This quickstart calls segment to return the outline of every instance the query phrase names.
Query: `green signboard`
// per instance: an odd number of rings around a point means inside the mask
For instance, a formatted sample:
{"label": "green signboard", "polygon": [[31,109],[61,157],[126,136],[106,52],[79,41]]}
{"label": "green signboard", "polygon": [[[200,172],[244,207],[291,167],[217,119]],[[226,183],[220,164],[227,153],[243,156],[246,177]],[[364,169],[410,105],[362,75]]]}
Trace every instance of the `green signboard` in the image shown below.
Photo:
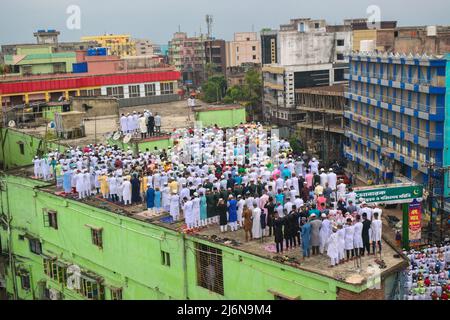
{"label": "green signboard", "polygon": [[415,199],[421,199],[423,195],[423,187],[420,185],[411,185],[407,186],[403,185],[398,186],[392,185],[393,186],[386,185],[388,186],[374,186],[374,188],[368,189],[370,188],[359,189],[355,188],[355,192],[357,196],[357,199],[363,198],[366,203],[375,203],[373,202],[388,204],[411,203]]}

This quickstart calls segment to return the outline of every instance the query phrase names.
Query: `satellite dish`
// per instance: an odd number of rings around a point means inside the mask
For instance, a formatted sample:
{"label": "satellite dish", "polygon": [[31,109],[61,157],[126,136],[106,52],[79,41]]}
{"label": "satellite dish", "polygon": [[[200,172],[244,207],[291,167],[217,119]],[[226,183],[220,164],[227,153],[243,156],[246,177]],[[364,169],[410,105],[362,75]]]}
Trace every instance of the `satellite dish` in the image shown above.
{"label": "satellite dish", "polygon": [[17,125],[16,124],[14,120],[12,120],[8,122],[8,127],[13,128]]}
{"label": "satellite dish", "polygon": [[128,134],[124,137],[123,142],[127,144],[132,139],[132,135],[130,134]]}
{"label": "satellite dish", "polygon": [[121,133],[120,132],[116,132],[113,136],[112,139],[116,141],[120,139],[121,135]]}

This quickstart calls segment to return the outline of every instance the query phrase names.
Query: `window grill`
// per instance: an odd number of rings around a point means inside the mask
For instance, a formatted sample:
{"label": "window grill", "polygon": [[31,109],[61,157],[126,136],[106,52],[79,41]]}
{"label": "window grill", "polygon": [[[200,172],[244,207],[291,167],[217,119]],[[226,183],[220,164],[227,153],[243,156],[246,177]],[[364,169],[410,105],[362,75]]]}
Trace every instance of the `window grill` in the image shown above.
{"label": "window grill", "polygon": [[197,279],[197,284],[202,287],[219,294],[224,295],[223,276],[223,265],[222,250],[202,244],[198,243],[196,245]]}

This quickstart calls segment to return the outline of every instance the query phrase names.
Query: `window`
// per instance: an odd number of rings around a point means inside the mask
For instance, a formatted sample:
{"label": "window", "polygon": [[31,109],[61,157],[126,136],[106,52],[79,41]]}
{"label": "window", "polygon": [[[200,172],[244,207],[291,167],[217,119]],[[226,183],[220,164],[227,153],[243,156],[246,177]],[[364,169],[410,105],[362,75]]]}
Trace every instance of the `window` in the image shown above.
{"label": "window", "polygon": [[161,83],[161,93],[162,95],[167,94],[173,94],[174,92],[174,87],[172,82],[168,82],[170,83]]}
{"label": "window", "polygon": [[152,96],[156,95],[156,88],[155,84],[145,84],[145,95],[148,96]]}
{"label": "window", "polygon": [[252,50],[255,51],[256,51],[256,46],[252,46]]}
{"label": "window", "polygon": [[21,155],[24,155],[24,143],[22,141],[18,141],[20,142],[17,142],[19,146],[19,150]]}
{"label": "window", "polygon": [[41,243],[38,239],[30,238],[29,239],[29,247],[31,252],[36,254],[39,255],[42,253],[42,248]]}
{"label": "window", "polygon": [[253,60],[256,60],[256,55],[253,55]]}
{"label": "window", "polygon": [[340,53],[338,53],[337,56],[337,60],[341,60],[340,61],[344,60],[344,54]]}
{"label": "window", "polygon": [[30,285],[30,277],[28,272],[24,272],[20,274],[21,281],[21,285],[22,289],[26,290],[30,290],[31,286]]}
{"label": "window", "polygon": [[80,96],[85,96],[83,97],[92,96],[101,96],[101,89],[89,89],[85,90],[80,90]]}
{"label": "window", "polygon": [[344,39],[338,39],[337,42],[337,46],[344,46]]}
{"label": "window", "polygon": [[140,86],[138,85],[132,85],[134,86],[129,86],[129,97],[132,98],[140,97]]}
{"label": "window", "polygon": [[82,275],[80,281],[80,285],[81,289],[80,289],[79,293],[88,299],[95,300],[104,300],[104,286],[101,284],[96,280],[89,278],[86,276]]}
{"label": "window", "polygon": [[197,280],[197,284],[202,287],[219,294],[224,295],[223,277],[222,254],[221,250],[203,244],[197,243],[196,246]]}
{"label": "window", "polygon": [[45,209],[43,211],[44,225],[45,227],[49,227],[53,228],[57,230],[58,229],[57,216],[57,212],[53,210],[49,210]]}
{"label": "window", "polygon": [[166,252],[161,250],[161,261],[163,265],[171,267],[170,266],[170,253]]}
{"label": "window", "polygon": [[320,24],[319,23],[315,23],[315,29],[316,29],[320,28]]}
{"label": "window", "polygon": [[111,296],[111,300],[120,300],[124,299],[122,297],[122,288],[111,288],[110,290]]}
{"label": "window", "polygon": [[100,248],[104,247],[103,246],[102,239],[102,233],[103,229],[101,228],[91,228],[91,233],[92,243]]}
{"label": "window", "polygon": [[123,87],[108,87],[107,90],[107,95],[110,96],[115,97],[121,99],[125,98],[124,97],[124,91]]}
{"label": "window", "polygon": [[236,51],[239,52],[239,47],[236,47]]}
{"label": "window", "polygon": [[66,284],[67,280],[67,266],[63,263],[54,259],[47,258],[43,258],[43,265],[44,273],[49,277],[57,282],[62,284]]}

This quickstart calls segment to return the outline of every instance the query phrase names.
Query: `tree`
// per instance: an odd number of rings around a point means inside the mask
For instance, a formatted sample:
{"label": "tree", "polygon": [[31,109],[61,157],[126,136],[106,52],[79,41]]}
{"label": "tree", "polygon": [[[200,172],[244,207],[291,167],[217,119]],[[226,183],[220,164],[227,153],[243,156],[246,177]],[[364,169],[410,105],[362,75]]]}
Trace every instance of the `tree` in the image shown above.
{"label": "tree", "polygon": [[224,102],[228,103],[232,103],[239,102],[247,106],[258,106],[261,102],[261,97],[262,83],[260,73],[256,70],[252,68],[247,71],[245,75],[243,84],[234,86],[228,90]]}
{"label": "tree", "polygon": [[227,88],[227,83],[224,76],[220,76],[216,75],[218,76],[213,76],[208,79],[202,86],[202,94],[201,99],[208,103],[219,102],[223,100],[221,99],[225,96]]}

